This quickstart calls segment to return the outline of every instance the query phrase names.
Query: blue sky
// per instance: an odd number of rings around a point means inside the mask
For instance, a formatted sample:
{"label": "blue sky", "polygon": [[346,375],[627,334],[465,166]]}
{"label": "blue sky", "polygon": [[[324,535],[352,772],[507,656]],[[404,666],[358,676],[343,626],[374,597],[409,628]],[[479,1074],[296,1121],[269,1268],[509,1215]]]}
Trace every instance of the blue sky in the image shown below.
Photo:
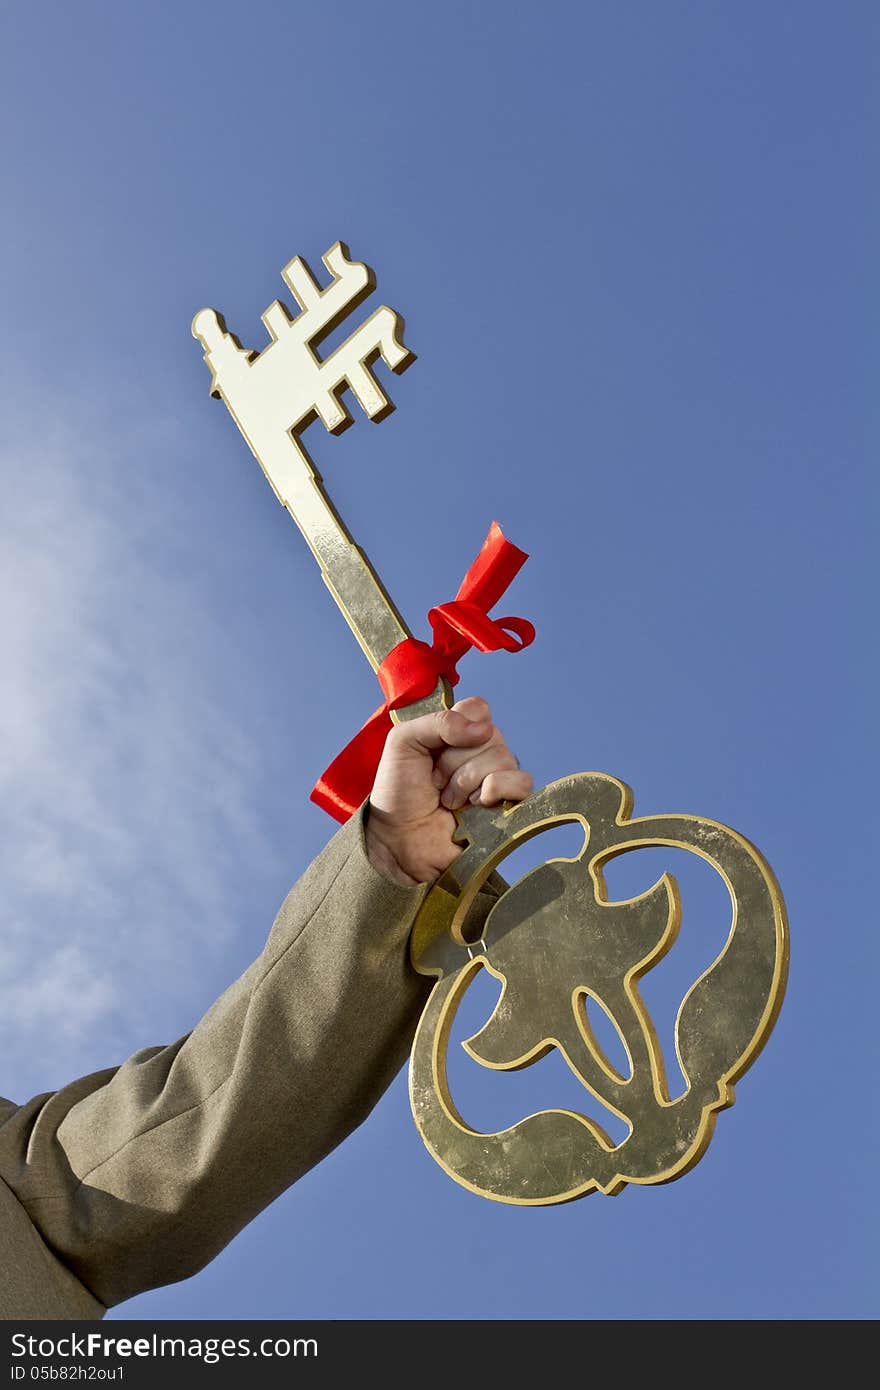
{"label": "blue sky", "polygon": [[[189,322],[200,306],[216,306],[249,347],[265,342],[258,315],[283,289],[279,269],[296,253],[314,265],[337,238],[377,271],[379,301],[402,311],[418,362],[391,389],[397,414],[335,440],[313,427],[306,441],[342,514],[419,636],[428,607],[451,597],[493,517],[531,557],[501,608],[531,618],[539,635],[524,655],[464,658],[460,693],[482,693],[538,784],[580,769],[610,772],[634,787],[636,813],[696,812],[733,825],[761,848],[780,880],[791,920],[791,978],[779,1022],[697,1168],[677,1183],[537,1210],[497,1206],[460,1189],[433,1163],[413,1129],[403,1072],[363,1127],[259,1218],[195,1279],[132,1299],[111,1318],[848,1319],[877,1316],[875,933],[870,884],[875,855],[875,418],[868,396],[876,354],[878,12],[868,3],[398,5],[36,3],[6,7],[3,28],[3,506],[0,510],[0,817],[3,1093],[20,1100],[183,1033],[259,950],[282,897],[335,828],[307,799],[314,778],[378,702],[374,680],[295,528],[279,507],[209,383]],[[573,1101],[565,1069],[552,1057],[522,1076],[497,1077],[457,1060],[454,1081],[478,1126],[517,1118],[538,1084],[543,1106]],[[710,871],[670,856],[684,895],[681,946],[700,970],[725,937],[724,900]],[[639,892],[663,872],[652,852],[618,883]],[[657,1020],[668,1043],[675,1009]]]}

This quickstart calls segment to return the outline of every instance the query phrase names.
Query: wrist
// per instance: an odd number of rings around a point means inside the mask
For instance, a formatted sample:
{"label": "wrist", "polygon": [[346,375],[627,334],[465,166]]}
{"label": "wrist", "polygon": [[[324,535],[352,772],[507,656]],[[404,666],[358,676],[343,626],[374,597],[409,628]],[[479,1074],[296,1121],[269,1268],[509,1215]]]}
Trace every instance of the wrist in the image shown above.
{"label": "wrist", "polygon": [[364,832],[367,855],[373,867],[386,878],[399,885],[408,886],[417,886],[419,881],[404,870],[397,859],[390,845],[380,832],[378,823],[370,814],[370,808],[368,803],[365,821]]}

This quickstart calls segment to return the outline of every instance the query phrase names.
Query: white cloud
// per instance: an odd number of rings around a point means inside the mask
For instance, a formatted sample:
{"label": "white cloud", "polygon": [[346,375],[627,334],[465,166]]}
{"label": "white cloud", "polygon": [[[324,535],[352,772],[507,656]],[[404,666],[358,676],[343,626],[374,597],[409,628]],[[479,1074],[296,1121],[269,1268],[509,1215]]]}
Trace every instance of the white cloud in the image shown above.
{"label": "white cloud", "polygon": [[[0,458],[3,506],[0,528],[0,965],[0,1091],[16,1099],[95,1067],[113,1065],[134,1048],[163,1041],[205,969],[205,956],[230,940],[241,890],[241,862],[267,864],[272,856],[255,807],[263,752],[225,706],[203,652],[217,649],[220,618],[197,583],[163,569],[164,504],[137,485],[133,471],[121,482],[120,461],[101,454],[98,430],[72,444],[59,436],[7,447]],[[142,431],[136,451],[184,447],[165,426],[160,439]]]}

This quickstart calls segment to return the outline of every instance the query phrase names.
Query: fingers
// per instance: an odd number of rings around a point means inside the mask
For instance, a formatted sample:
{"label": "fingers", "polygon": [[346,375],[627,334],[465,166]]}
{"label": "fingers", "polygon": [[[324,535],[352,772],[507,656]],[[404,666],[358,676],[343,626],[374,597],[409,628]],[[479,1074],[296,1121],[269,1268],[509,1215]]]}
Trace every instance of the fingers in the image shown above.
{"label": "fingers", "polygon": [[372,800],[377,806],[386,791],[384,774],[401,775],[411,788],[423,783],[446,810],[456,811],[468,804],[495,805],[504,800],[521,800],[530,794],[533,786],[531,775],[520,769],[518,760],[508,747],[502,733],[491,721],[491,709],[484,699],[475,696],[462,699],[449,709],[422,716],[395,725],[388,738]]}
{"label": "fingers", "polygon": [[[456,772],[477,755],[473,746],[467,747],[448,747],[434,756],[434,784],[439,788],[445,787],[451,780]],[[501,730],[492,725],[490,735],[476,751],[480,752],[492,750],[496,758],[495,766],[499,769],[519,766],[518,761],[508,748]],[[492,766],[486,765],[485,772],[493,770]]]}
{"label": "fingers", "polygon": [[[500,729],[492,724],[489,736],[481,747],[447,747],[434,756],[433,784],[440,791],[447,790],[442,798],[443,804],[455,809],[464,804],[470,795],[489,772],[518,768],[518,761],[508,748]],[[485,701],[472,697],[453,707],[463,713],[479,715],[490,711]]]}
{"label": "fingers", "polygon": [[[520,771],[518,760],[508,747],[501,731],[493,725],[488,739],[480,746],[449,746],[434,755],[433,783],[440,793],[441,804],[449,810],[458,810],[469,802],[493,805],[505,799],[521,800],[531,792],[533,784],[530,774]],[[478,697],[469,697],[453,705],[453,710],[466,715],[473,720],[492,717],[487,703]]]}
{"label": "fingers", "polygon": [[487,741],[492,731],[491,717],[488,704],[476,696],[459,703],[471,707],[475,715],[486,716],[477,718],[468,717],[468,712],[459,708],[440,711],[397,724],[388,736],[398,751],[434,755],[438,750],[455,747],[471,748]]}
{"label": "fingers", "polygon": [[470,796],[491,773],[516,770],[517,761],[501,739],[475,750],[463,749],[449,750],[448,754],[442,755],[434,771],[434,784],[441,790],[440,803],[449,809],[457,809],[466,804]]}
{"label": "fingers", "polygon": [[530,773],[519,769],[490,773],[469,797],[470,803],[486,806],[496,805],[505,800],[520,801],[528,797],[533,789],[533,779]]}
{"label": "fingers", "polygon": [[475,696],[470,696],[453,703],[452,710],[463,714],[472,721],[491,721],[492,717],[490,707],[487,701],[481,697]]}
{"label": "fingers", "polygon": [[500,762],[492,749],[465,764],[456,771],[441,793],[441,804],[449,810],[457,810],[468,804],[494,805],[503,800],[522,800],[531,793],[533,786],[531,774],[518,768],[515,761],[509,753]]}

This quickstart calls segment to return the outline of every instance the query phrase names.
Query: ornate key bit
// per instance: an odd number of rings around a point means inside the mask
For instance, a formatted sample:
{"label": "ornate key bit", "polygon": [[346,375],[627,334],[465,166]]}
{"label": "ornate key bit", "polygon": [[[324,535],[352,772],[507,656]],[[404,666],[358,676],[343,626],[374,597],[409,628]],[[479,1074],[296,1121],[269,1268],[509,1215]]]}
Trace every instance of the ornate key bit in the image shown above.
{"label": "ornate key bit", "polygon": [[380,356],[393,372],[401,374],[416,357],[402,342],[403,319],[386,305],[378,308],[323,361],[315,353],[320,340],[356,308],[375,287],[375,279],[367,265],[351,260],[343,243],[338,241],[322,258],[333,279],[322,291],[302,258],[296,256],[281,272],[300,310],[294,315],[277,299],[261,316],[272,340],[261,352],[245,349],[215,309],[201,309],[192,320],[192,332],[205,348],[205,361],[211,371],[211,394],[223,400],[281,502],[291,514],[321,566],[323,577],[374,669],[410,633],[363,553],[357,548],[324,492],[322,480],[302,444],[301,433],[317,418],[336,435],[353,422],[339,396],[348,387],[371,420],[383,420],[393,408],[370,368]]}
{"label": "ornate key bit", "polygon": [[286,499],[262,454],[268,448],[271,457],[278,434],[300,432],[315,415],[336,435],[353,422],[338,395],[349,386],[366,414],[375,421],[383,418],[394,408],[377,383],[369,365],[380,356],[394,372],[402,372],[415,358],[398,337],[404,329],[399,316],[387,306],[380,307],[324,361],[319,360],[313,348],[344,318],[351,313],[376,286],[368,266],[349,260],[343,243],[337,242],[322,258],[333,279],[329,287],[321,291],[304,261],[297,256],[281,272],[301,311],[294,317],[280,301],[274,301],[261,317],[273,341],[260,352],[245,350],[213,309],[203,309],[193,319],[193,333],[205,345],[205,359],[212,372],[211,394],[224,399],[283,503]]}

